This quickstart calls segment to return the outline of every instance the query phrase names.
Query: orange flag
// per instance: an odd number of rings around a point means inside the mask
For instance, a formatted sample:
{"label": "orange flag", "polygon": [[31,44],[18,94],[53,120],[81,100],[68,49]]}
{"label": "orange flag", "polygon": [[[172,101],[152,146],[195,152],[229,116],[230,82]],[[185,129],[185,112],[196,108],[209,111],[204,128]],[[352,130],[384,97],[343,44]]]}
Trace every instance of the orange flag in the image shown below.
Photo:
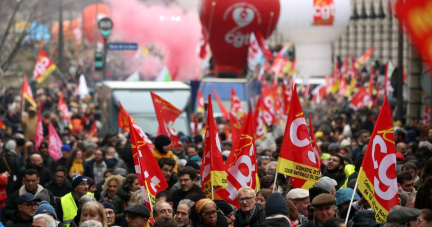
{"label": "orange flag", "polygon": [[286,175],[308,181],[309,182],[314,183],[319,179],[320,175],[318,164],[311,143],[307,127],[301,105],[297,94],[296,85],[293,91],[293,95],[289,112],[282,145],[278,161],[277,172]]}
{"label": "orange flag", "polygon": [[21,98],[23,98],[31,104],[32,106],[37,107],[37,105],[33,97],[32,91],[30,86],[29,85],[27,80],[27,76],[24,76],[24,79],[21,92]]}
{"label": "orange flag", "polygon": [[122,128],[123,133],[128,132],[130,132],[129,120],[128,119],[130,116],[123,107],[120,101],[119,102],[119,111],[118,124],[118,128]]}
{"label": "orange flag", "polygon": [[197,93],[197,108],[196,112],[204,113],[205,112],[204,105],[204,99],[202,94],[200,90],[198,90]]}
{"label": "orange flag", "polygon": [[43,49],[40,49],[33,73],[33,77],[38,83],[42,83],[46,78],[48,76],[57,68],[53,61],[50,58],[45,52]]}
{"label": "orange flag", "polygon": [[259,189],[259,178],[258,176],[254,134],[254,118],[252,109],[250,109],[245,123],[241,129],[241,134],[238,143],[234,144],[233,148],[225,164],[227,172],[228,187],[218,193],[222,199],[239,208],[239,204],[237,200],[237,191],[243,186],[248,186],[254,189]]}
{"label": "orange flag", "polygon": [[261,99],[259,96],[258,98],[254,115],[255,123],[255,133],[256,139],[260,139],[264,137],[267,134],[268,130],[262,115],[262,108]]}
{"label": "orange flag", "polygon": [[219,106],[224,118],[226,119],[224,120],[229,120],[229,113],[223,104],[216,91],[213,87],[212,90],[212,91]]}
{"label": "orange flag", "polygon": [[[215,121],[213,117],[213,112],[212,107],[211,96],[210,94],[208,98],[209,102],[208,106],[207,127],[208,125],[205,135],[205,140],[202,161],[201,175],[202,177],[202,186],[201,191],[209,198],[214,199],[214,195],[220,190],[228,186],[227,181],[226,173],[220,146],[221,143],[219,135],[217,131],[217,127]],[[214,194],[212,193],[214,190]]]}
{"label": "orange flag", "polygon": [[44,136],[42,120],[41,113],[42,110],[41,103],[38,104],[40,104],[38,110],[38,120],[36,126],[36,130],[34,140],[35,145],[35,149],[38,150],[40,146],[40,145],[44,140]]}
{"label": "orange flag", "polygon": [[128,119],[130,127],[130,133],[131,145],[136,174],[143,196],[143,200],[145,201],[147,208],[151,211],[153,206],[155,205],[155,197],[157,193],[165,190],[168,186],[163,174],[147,143],[147,139],[145,139],[145,134],[142,130],[130,116]]}
{"label": "orange flag", "polygon": [[359,189],[371,206],[375,214],[375,218],[378,223],[383,223],[387,221],[387,216],[391,208],[398,204],[398,190],[395,165],[396,167],[396,155],[394,134],[393,130],[392,115],[391,109],[386,96],[382,106],[374,129],[361,166],[357,180]]}
{"label": "orange flag", "polygon": [[7,128],[5,123],[3,122],[1,118],[0,119],[0,129],[5,130],[7,129],[5,128]]}
{"label": "orange flag", "polygon": [[[235,88],[231,88],[231,102],[230,113],[234,116],[235,116],[237,120],[244,122],[244,118],[246,117],[246,114],[244,109],[241,104],[240,100],[234,89]],[[231,120],[233,119],[231,118],[230,118]]]}
{"label": "orange flag", "polygon": [[175,121],[181,113],[181,111],[173,105],[164,99],[152,92],[151,94],[156,114],[159,124],[159,129],[162,134],[169,136],[171,140],[171,147],[179,147],[179,139],[176,131],[174,128],[174,123]]}
{"label": "orange flag", "polygon": [[91,127],[89,132],[86,137],[86,140],[89,140],[93,138],[98,138],[97,128],[96,123],[96,121],[94,121]]}

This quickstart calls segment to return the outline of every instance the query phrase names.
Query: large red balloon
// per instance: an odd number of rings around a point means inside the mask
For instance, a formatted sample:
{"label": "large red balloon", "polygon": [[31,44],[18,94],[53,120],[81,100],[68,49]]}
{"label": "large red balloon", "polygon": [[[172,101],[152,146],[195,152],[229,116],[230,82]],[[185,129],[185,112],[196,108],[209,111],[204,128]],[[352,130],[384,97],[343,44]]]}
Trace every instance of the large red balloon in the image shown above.
{"label": "large red balloon", "polygon": [[227,72],[235,72],[240,77],[247,62],[247,54],[249,41],[251,33],[257,30],[266,38],[271,34],[278,21],[280,9],[280,5],[279,0],[203,0],[200,9],[200,19],[202,24],[206,31],[215,64],[215,69],[216,73]]}
{"label": "large red balloon", "polygon": [[103,42],[103,38],[100,34],[97,23],[100,19],[111,16],[110,15],[110,9],[105,4],[99,3],[95,3],[97,4],[92,4],[84,8],[82,15],[83,30],[84,32],[83,36],[87,42],[92,43],[96,42],[95,41],[95,34],[97,37],[97,41],[101,43]]}

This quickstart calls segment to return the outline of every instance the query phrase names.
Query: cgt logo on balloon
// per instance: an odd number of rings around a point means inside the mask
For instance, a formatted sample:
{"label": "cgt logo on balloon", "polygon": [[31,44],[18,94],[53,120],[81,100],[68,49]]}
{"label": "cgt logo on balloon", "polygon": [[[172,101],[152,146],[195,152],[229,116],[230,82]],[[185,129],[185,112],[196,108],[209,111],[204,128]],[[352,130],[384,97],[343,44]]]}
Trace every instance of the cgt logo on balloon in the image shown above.
{"label": "cgt logo on balloon", "polygon": [[332,26],[334,21],[335,9],[334,0],[314,0],[313,3],[314,10],[313,19],[313,25],[316,26]]}
{"label": "cgt logo on balloon", "polygon": [[250,32],[244,33],[241,30],[256,20],[257,25],[261,25],[261,17],[260,13],[255,6],[248,3],[236,3],[227,9],[224,14],[223,19],[225,21],[229,20],[231,14],[232,18],[235,22],[236,26],[227,32],[225,36],[225,41],[230,44],[237,48],[244,46],[249,44],[250,36]]}

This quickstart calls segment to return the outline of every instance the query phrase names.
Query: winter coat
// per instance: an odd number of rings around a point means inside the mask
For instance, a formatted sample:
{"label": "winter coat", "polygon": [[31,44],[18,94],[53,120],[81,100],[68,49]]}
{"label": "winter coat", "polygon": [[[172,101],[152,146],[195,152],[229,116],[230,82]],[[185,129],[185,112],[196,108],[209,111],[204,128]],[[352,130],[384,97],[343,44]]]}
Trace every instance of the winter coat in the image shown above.
{"label": "winter coat", "polygon": [[197,186],[199,185],[194,184],[194,185],[190,191],[186,192],[184,192],[181,188],[173,192],[173,209],[175,212],[177,208],[179,203],[181,200],[190,198],[192,195],[199,194],[203,195],[203,194],[200,187]]}
{"label": "winter coat", "polygon": [[36,127],[38,119],[37,113],[33,118],[30,118],[29,116],[23,120],[22,125],[22,126],[24,130],[24,138],[26,141],[34,139],[36,131]]}
{"label": "winter coat", "polygon": [[156,146],[152,151],[152,153],[158,163],[160,159],[165,158],[170,158],[176,161],[175,167],[173,168],[173,172],[176,172],[177,174],[177,161],[174,155],[170,149],[167,153],[163,154],[156,149]]}
{"label": "winter coat", "polygon": [[[93,159],[90,160],[84,163],[84,170],[83,175],[89,177],[93,179],[95,179],[93,169],[95,162],[95,160]],[[105,159],[104,161],[107,166],[107,169],[114,168],[117,163],[118,162],[114,159],[109,160]]]}
{"label": "winter coat", "polygon": [[326,176],[330,178],[335,180],[337,183],[336,190],[338,190],[344,185],[347,178],[347,177],[344,171],[343,170],[336,174],[332,173],[329,172],[327,168],[323,171],[323,176]]}
{"label": "winter coat", "polygon": [[288,217],[284,217],[281,215],[279,215],[275,217],[269,217],[263,221],[262,226],[265,227],[287,227],[292,226],[291,222],[289,221]]}
{"label": "winter coat", "polygon": [[121,221],[124,217],[124,209],[128,207],[128,204],[127,204],[130,198],[130,189],[124,187],[124,182],[119,188],[113,198],[111,203],[115,208],[116,218],[115,222],[117,223],[121,223]]}
{"label": "winter coat", "polygon": [[[23,186],[18,190],[17,190],[11,194],[9,199],[6,204],[6,206],[3,212],[4,216],[4,218],[9,219],[11,218],[14,211],[19,209],[18,208],[18,201],[19,197],[25,193],[29,192],[25,190],[25,186]],[[46,194],[43,196],[49,198],[49,201],[47,200],[54,209],[56,208],[57,204],[52,193],[40,185],[38,185],[38,187],[34,195],[37,198],[40,193],[41,195]]]}
{"label": "winter coat", "polygon": [[5,227],[31,227],[32,225],[33,219],[26,220],[22,218],[19,210],[16,210],[13,214],[10,220],[6,223]]}
{"label": "winter coat", "polygon": [[41,155],[43,160],[43,166],[45,167],[53,173],[54,173],[55,160],[54,159],[49,153],[47,156]]}
{"label": "winter coat", "polygon": [[244,213],[240,208],[235,214],[236,221],[235,219],[234,223],[234,227],[244,227],[248,226],[253,227],[257,227],[261,226],[266,217],[261,205],[257,203],[251,216],[249,222],[248,222]]}
{"label": "winter coat", "polygon": [[6,187],[8,191],[9,195],[12,191],[13,185],[14,185],[20,172],[19,167],[19,157],[15,153],[11,151],[5,150],[0,155],[0,173],[7,171],[11,174],[8,178],[8,184]]}
{"label": "winter coat", "polygon": [[69,168],[69,177],[72,178],[72,174],[75,173],[82,175],[84,171],[84,167],[83,162],[84,161],[80,160],[75,159],[72,164]]}
{"label": "winter coat", "polygon": [[58,197],[60,198],[69,193],[73,191],[73,189],[71,185],[67,179],[66,179],[64,184],[60,187],[58,187],[54,181],[52,181],[44,185],[45,188],[51,192],[52,192],[54,197]]}

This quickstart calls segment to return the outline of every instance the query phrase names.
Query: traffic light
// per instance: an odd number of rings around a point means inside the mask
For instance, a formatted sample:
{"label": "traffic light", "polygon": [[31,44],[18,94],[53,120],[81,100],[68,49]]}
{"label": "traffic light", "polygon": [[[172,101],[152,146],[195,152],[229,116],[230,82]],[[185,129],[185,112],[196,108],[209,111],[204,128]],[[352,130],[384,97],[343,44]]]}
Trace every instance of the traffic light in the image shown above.
{"label": "traffic light", "polygon": [[102,71],[103,69],[103,52],[95,52],[95,71]]}

